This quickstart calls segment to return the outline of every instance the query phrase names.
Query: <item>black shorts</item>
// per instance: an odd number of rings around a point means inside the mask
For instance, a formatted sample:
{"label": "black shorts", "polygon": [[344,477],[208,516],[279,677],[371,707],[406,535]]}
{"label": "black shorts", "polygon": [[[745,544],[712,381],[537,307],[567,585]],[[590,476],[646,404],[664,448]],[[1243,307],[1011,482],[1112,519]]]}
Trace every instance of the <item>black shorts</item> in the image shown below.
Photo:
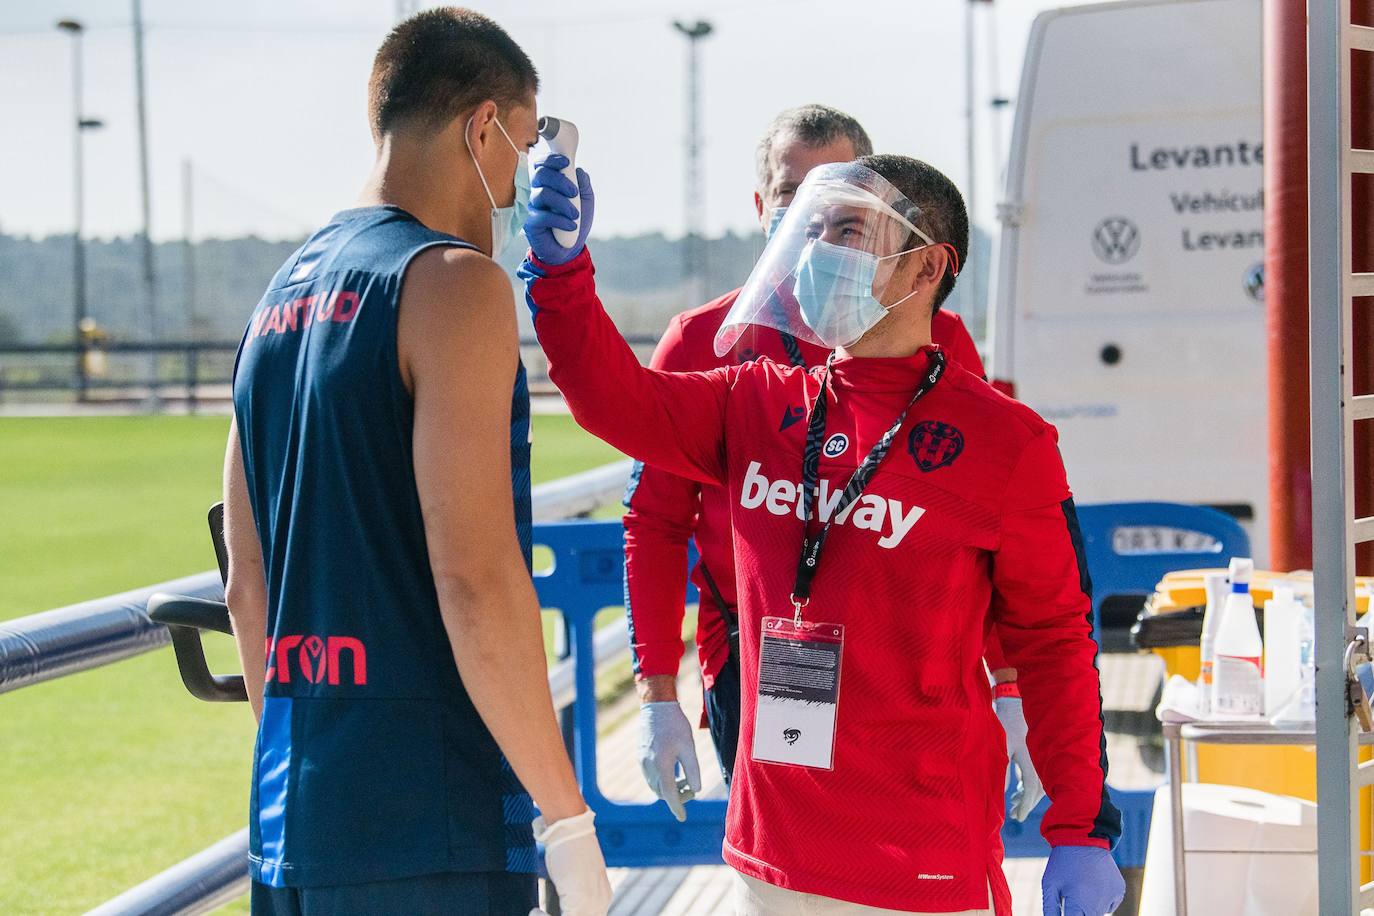
{"label": "black shorts", "polygon": [[730,783],[738,746],[740,717],[740,681],[738,655],[733,651],[722,669],[716,676],[713,686],[706,692],[705,705],[709,728],[724,779],[728,788]]}
{"label": "black shorts", "polygon": [[303,888],[279,888],[253,882],[251,892],[251,913],[255,916],[528,916],[530,910],[538,905],[537,879],[534,875],[503,872],[474,872],[470,873],[442,873],[362,884]]}

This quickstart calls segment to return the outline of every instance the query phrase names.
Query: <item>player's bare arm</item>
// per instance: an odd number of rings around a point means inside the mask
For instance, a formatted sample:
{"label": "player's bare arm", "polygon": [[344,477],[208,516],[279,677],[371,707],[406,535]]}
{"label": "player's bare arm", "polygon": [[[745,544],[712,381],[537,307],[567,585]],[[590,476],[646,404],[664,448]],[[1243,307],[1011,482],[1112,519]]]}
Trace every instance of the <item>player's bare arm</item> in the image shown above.
{"label": "player's bare arm", "polygon": [[228,561],[226,599],[250,704],[256,718],[261,718],[264,685],[267,606],[267,590],[261,548],[250,503],[236,421],[231,421],[223,472],[224,532]]}
{"label": "player's bare arm", "polygon": [[418,256],[407,272],[398,321],[398,347],[403,377],[414,398],[414,464],[430,559],[442,616],[465,687],[500,747],[549,822],[580,813],[585,809],[552,707],[537,598],[517,538],[510,478],[511,391],[518,364],[518,337],[511,284],[499,265],[479,253],[458,249],[436,249]]}

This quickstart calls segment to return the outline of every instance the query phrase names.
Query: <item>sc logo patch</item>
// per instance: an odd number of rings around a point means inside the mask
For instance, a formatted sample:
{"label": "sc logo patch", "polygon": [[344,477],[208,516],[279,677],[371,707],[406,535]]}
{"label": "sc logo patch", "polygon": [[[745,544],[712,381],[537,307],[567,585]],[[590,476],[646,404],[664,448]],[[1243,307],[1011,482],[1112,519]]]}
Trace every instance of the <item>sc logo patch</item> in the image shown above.
{"label": "sc logo patch", "polygon": [[908,449],[920,470],[930,472],[952,464],[962,452],[964,447],[964,436],[955,426],[936,421],[923,421],[915,426],[909,434]]}
{"label": "sc logo patch", "polygon": [[826,457],[831,458],[836,458],[842,455],[847,449],[849,445],[848,437],[842,433],[836,433],[827,439],[823,447],[823,451]]}
{"label": "sc logo patch", "polygon": [[793,745],[801,738],[801,731],[796,728],[789,728],[784,730],[783,736],[788,745]]}

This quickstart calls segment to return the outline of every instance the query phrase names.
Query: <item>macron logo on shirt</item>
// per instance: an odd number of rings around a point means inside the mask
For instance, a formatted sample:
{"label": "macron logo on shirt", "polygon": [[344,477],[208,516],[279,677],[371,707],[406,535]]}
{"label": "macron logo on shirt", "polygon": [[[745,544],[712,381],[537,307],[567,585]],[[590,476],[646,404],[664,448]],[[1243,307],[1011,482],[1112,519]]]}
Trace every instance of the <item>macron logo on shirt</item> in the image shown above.
{"label": "macron logo on shirt", "polygon": [[[841,525],[852,523],[855,528],[887,533],[878,538],[879,546],[890,550],[900,544],[926,510],[918,506],[907,507],[899,500],[865,494],[834,517],[834,523]],[[740,497],[740,505],[746,509],[764,508],[778,517],[793,514],[804,520],[804,504],[801,484],[785,480],[771,481],[761,473],[761,462],[755,461],[748,465]],[[843,487],[831,491],[828,481],[822,479],[819,484],[818,517],[823,524],[830,521],[843,493]]]}
{"label": "macron logo on shirt", "polygon": [[367,655],[364,643],[357,638],[340,636],[288,635],[278,638],[268,637],[265,645],[266,667],[265,682],[286,684],[292,682],[293,668],[310,684],[319,684],[326,681],[330,685],[340,685],[344,667],[343,660],[348,659],[349,683],[359,687],[367,685]]}

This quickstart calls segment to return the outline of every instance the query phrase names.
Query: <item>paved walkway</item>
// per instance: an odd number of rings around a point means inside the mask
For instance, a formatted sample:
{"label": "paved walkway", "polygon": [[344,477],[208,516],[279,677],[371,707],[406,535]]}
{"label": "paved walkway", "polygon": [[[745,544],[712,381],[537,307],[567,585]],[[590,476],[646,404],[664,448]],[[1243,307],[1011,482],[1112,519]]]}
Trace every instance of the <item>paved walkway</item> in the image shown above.
{"label": "paved walkway", "polygon": [[[1142,753],[1140,739],[1129,733],[1110,730],[1118,723],[1133,729],[1152,716],[1151,702],[1159,677],[1158,663],[1152,656],[1104,655],[1101,659],[1104,700],[1109,725],[1108,744],[1112,784],[1122,788],[1140,788],[1158,785],[1163,779],[1157,770],[1159,754],[1148,748]],[[611,916],[729,916],[732,912],[729,868],[723,865],[686,868],[612,869],[612,881],[617,891]],[[653,798],[638,769],[638,729],[635,698],[628,696],[602,712],[602,720],[610,729],[599,742],[598,763],[604,793],[615,800],[650,802]],[[1045,859],[1008,859],[1003,868],[1013,893],[1015,916],[1041,916],[1039,885]],[[724,791],[707,731],[697,730],[697,749],[707,793]],[[690,721],[700,714],[701,692],[694,672],[679,679],[679,692]]]}

